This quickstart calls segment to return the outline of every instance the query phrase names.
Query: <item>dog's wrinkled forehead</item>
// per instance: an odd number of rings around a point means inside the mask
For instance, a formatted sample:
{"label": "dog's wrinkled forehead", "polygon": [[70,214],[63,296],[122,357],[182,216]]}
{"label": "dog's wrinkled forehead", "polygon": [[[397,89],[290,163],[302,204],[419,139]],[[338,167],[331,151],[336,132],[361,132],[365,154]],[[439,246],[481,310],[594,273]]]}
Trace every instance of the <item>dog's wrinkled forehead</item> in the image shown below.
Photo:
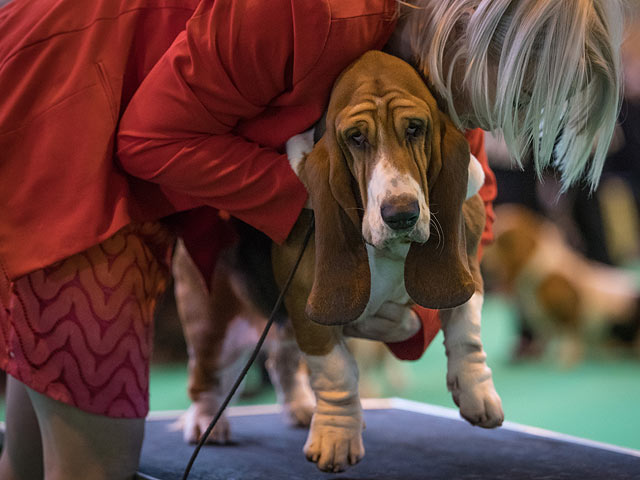
{"label": "dog's wrinkled forehead", "polygon": [[[349,97],[349,102],[336,112],[333,118],[333,123],[336,128],[344,128],[351,122],[359,119],[366,121],[365,117],[369,115],[372,122],[379,122],[398,121],[402,118],[423,118],[430,121],[433,112],[427,102],[422,98],[414,96],[406,90],[393,85],[380,84],[374,78],[361,81]],[[379,88],[375,89],[372,84],[379,84]]]}
{"label": "dog's wrinkled forehead", "polygon": [[409,64],[395,57],[377,52],[368,52],[342,74],[337,81],[334,87],[327,115],[334,118],[340,111],[351,105],[356,105],[372,97],[383,99],[390,99],[396,97],[403,98],[408,106],[411,103],[433,111],[437,110],[437,103],[420,76]]}

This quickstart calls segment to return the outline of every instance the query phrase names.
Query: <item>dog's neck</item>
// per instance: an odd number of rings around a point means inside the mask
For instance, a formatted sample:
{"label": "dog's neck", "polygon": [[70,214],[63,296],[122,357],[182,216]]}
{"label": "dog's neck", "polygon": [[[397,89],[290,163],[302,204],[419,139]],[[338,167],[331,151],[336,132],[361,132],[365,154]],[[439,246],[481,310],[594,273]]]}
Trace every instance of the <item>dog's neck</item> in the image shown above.
{"label": "dog's neck", "polygon": [[384,259],[387,261],[394,261],[404,263],[410,247],[410,242],[404,241],[393,241],[387,243],[384,248],[377,248],[371,245],[367,245],[367,251],[371,263],[371,258],[378,259]]}
{"label": "dog's neck", "polygon": [[369,300],[363,316],[366,316],[376,312],[385,301],[392,301],[398,303],[405,303],[410,301],[404,285],[404,269],[405,259],[409,251],[410,243],[404,242],[394,242],[393,244],[383,249],[379,249],[367,244],[367,251],[371,276],[371,287]]}
{"label": "dog's neck", "polygon": [[409,305],[411,302],[404,286],[404,263],[410,244],[406,242],[393,242],[393,248],[383,249],[377,249],[370,245],[366,245],[371,276],[371,287],[369,300],[363,314],[357,319],[344,327],[343,333],[348,336],[391,342],[403,341],[413,335],[419,327],[415,323],[410,316],[391,318],[385,315],[379,316],[378,313],[385,302],[395,303],[401,305]]}

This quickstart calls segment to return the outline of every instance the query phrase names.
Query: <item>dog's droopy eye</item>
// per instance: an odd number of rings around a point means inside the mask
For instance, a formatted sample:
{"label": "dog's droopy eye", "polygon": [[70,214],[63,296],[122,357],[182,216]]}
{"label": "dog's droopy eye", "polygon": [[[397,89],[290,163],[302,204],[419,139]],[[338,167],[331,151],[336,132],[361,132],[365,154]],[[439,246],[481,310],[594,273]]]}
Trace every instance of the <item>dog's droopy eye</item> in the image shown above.
{"label": "dog's droopy eye", "polygon": [[348,136],[348,140],[354,145],[358,147],[362,147],[366,144],[367,140],[366,136],[361,132],[356,130],[356,131],[351,132]]}
{"label": "dog's droopy eye", "polygon": [[412,120],[409,124],[406,130],[406,134],[408,139],[414,139],[423,133],[424,129],[424,124],[418,121]]}

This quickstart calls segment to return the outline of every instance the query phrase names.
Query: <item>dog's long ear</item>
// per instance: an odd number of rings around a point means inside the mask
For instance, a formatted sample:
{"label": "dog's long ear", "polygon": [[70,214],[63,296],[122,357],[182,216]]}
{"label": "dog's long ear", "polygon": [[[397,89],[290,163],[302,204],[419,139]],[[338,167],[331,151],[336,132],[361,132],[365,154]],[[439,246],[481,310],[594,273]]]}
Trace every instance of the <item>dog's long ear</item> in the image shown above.
{"label": "dog's long ear", "polygon": [[405,264],[405,286],[408,293],[415,302],[422,306],[435,309],[451,308],[466,302],[472,295],[475,289],[474,283],[468,267],[465,242],[464,221],[462,207],[466,195],[469,159],[469,149],[467,141],[448,118],[441,115],[439,129],[434,129],[432,141],[427,147],[427,156],[429,163],[427,171],[429,196],[429,204],[432,220],[429,240],[424,244],[412,243]]}
{"label": "dog's long ear", "polygon": [[302,175],[309,192],[315,216],[315,275],[312,290],[308,300],[305,312],[309,319],[318,323],[329,325],[345,324],[358,318],[363,312],[368,302],[370,291],[370,276],[367,253],[361,233],[360,220],[347,165],[338,146],[325,135],[316,145],[313,151],[305,160]]}

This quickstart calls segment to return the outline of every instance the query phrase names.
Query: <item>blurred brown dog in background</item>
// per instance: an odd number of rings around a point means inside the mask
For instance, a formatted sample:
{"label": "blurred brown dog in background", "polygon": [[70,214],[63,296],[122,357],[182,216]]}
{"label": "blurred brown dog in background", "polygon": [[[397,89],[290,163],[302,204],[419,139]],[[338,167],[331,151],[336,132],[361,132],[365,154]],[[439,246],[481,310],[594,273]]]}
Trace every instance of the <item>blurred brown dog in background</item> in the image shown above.
{"label": "blurred brown dog in background", "polygon": [[562,365],[571,366],[582,360],[588,345],[598,348],[617,340],[616,346],[623,342],[632,346],[640,355],[640,289],[636,280],[629,272],[589,260],[569,246],[558,227],[550,221],[519,205],[507,204],[496,208],[495,242],[485,253],[482,265],[484,278],[488,284],[512,297],[526,328],[532,333],[534,341]]}

